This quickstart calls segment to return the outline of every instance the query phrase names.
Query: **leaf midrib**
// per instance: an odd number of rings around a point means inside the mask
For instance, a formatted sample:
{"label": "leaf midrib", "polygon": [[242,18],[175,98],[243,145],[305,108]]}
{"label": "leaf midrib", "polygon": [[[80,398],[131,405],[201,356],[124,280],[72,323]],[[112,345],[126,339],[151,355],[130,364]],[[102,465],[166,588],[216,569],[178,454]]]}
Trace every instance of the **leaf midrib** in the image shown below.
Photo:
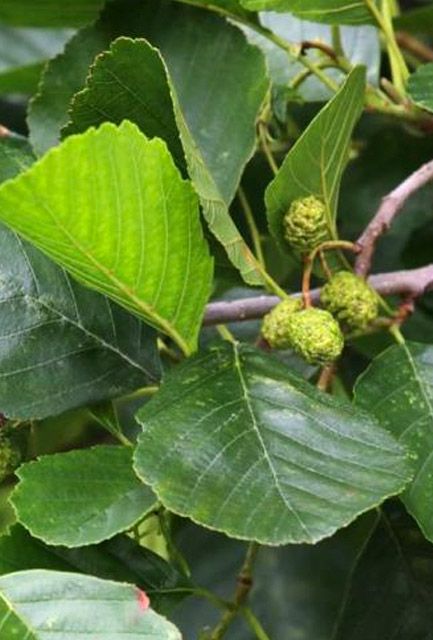
{"label": "leaf midrib", "polygon": [[283,503],[293,514],[301,528],[312,542],[314,538],[307,527],[282,491],[276,470],[275,470],[264,442],[259,429],[254,411],[249,398],[248,390],[245,378],[242,372],[238,343],[233,343],[234,363],[234,368],[237,373],[244,401],[251,418],[251,423],[256,434],[259,443],[262,450],[272,476],[279,496]]}

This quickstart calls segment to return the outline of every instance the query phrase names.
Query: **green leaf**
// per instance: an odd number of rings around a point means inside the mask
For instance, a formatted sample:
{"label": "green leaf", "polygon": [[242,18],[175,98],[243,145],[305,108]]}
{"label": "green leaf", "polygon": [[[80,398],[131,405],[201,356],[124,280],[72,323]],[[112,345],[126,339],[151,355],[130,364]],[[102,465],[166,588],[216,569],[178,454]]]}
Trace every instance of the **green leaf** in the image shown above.
{"label": "green leaf", "polygon": [[433,569],[433,558],[432,545],[425,540],[411,518],[395,505],[387,505],[376,529],[373,533],[347,584],[346,595],[342,602],[339,619],[335,627],[331,640],[381,640],[388,638],[395,640],[430,640],[432,628],[433,591],[431,577]]}
{"label": "green leaf", "polygon": [[151,46],[144,40],[134,40],[121,37],[114,41],[109,50],[99,55],[96,59],[84,90],[74,96],[69,113],[70,121],[63,130],[65,136],[84,132],[91,126],[97,126],[108,120],[118,125],[125,119],[133,121],[148,138],[159,137],[164,139],[177,164],[181,169],[186,165],[175,119],[166,66],[157,50]]}
{"label": "green leaf", "polygon": [[287,155],[278,173],[266,190],[267,215],[271,232],[282,248],[288,251],[288,245],[282,240],[283,234],[282,224],[284,216],[292,202],[297,198],[314,195],[323,201],[326,207],[330,236],[335,237],[335,222],[341,177],[348,160],[350,142],[353,129],[362,111],[364,98],[365,80],[365,71],[363,67],[357,67],[351,73],[342,87],[332,100],[323,108],[306,129]]}
{"label": "green leaf", "polygon": [[[375,511],[370,511],[330,538],[313,545],[288,545],[277,547],[262,546],[254,564],[254,586],[249,599],[249,605],[272,640],[329,640],[351,571],[365,545],[365,540],[376,525],[377,515]],[[234,576],[237,568],[241,566],[246,550],[246,544],[183,521],[175,542],[189,564],[195,582],[227,599],[232,597]],[[192,597],[183,601],[174,613],[174,619],[186,638],[197,638],[201,629],[205,626],[217,622],[219,614],[212,605],[204,603],[199,607]],[[240,619],[238,624],[231,627],[231,637],[237,640],[252,640],[251,629]]]}
{"label": "green leaf", "polygon": [[[78,284],[45,256],[5,227],[0,224],[0,294],[1,298],[0,349],[0,392],[2,411],[10,418],[23,420],[48,417],[73,408],[123,395],[160,379],[160,366],[154,331],[106,298]],[[15,392],[18,384],[21,393]]]}
{"label": "green leaf", "polygon": [[412,101],[420,107],[433,113],[433,62],[419,66],[418,68],[409,78],[407,86],[407,92]]}
{"label": "green leaf", "polygon": [[98,14],[104,3],[104,0],[70,0],[62,5],[60,10],[58,0],[37,0],[36,4],[34,0],[2,0],[0,8],[0,23],[14,26],[25,27],[77,27],[92,21]]}
{"label": "green leaf", "polygon": [[382,426],[392,433],[413,455],[415,461],[416,475],[401,497],[408,510],[416,519],[428,539],[433,541],[433,461],[432,457],[433,445],[433,347],[415,343],[408,343],[404,345],[395,345],[377,357],[356,384],[356,404],[366,407],[378,419]]}
{"label": "green leaf", "polygon": [[58,546],[49,546],[29,534],[22,526],[17,524],[13,526],[8,534],[0,536],[0,575],[27,569],[45,569],[79,572],[105,579],[132,583],[145,590],[151,599],[153,609],[163,613],[171,609],[193,590],[192,583],[162,558],[125,535],[121,535],[100,544],[71,549]]}
{"label": "green leaf", "polygon": [[37,154],[41,155],[59,142],[61,128],[68,122],[68,106],[74,94],[82,89],[89,72],[89,68],[96,56],[109,47],[112,40],[121,35],[137,36],[141,34],[151,15],[151,7],[146,5],[142,0],[122,0],[118,2],[109,2],[102,12],[96,23],[77,32],[67,44],[63,52],[49,62],[41,79],[39,90],[29,105],[28,122],[32,146]]}
{"label": "green leaf", "polygon": [[164,143],[157,139],[148,141],[133,124],[125,121],[119,128],[107,123],[80,136],[72,136],[15,179],[4,183],[0,189],[0,218],[84,283],[104,294],[173,338],[187,355],[195,349],[204,307],[209,295],[212,276],[212,264],[200,225],[197,198],[189,183],[181,180]]}
{"label": "green leaf", "polygon": [[172,624],[149,608],[144,608],[139,590],[132,585],[116,583],[78,574],[39,570],[32,570],[10,574],[0,578],[0,627],[5,638],[20,638],[28,640],[47,640],[56,637],[71,640],[87,637],[92,640],[120,640],[127,636],[131,640],[181,640],[180,633]]}
{"label": "green leaf", "polygon": [[[204,215],[211,230],[225,248],[233,264],[240,270],[244,280],[250,284],[262,284],[263,280],[251,253],[238,231],[228,212],[228,207],[235,194],[244,168],[255,149],[255,123],[269,86],[263,54],[248,43],[244,35],[235,27],[217,16],[196,9],[174,6],[161,15],[158,28],[154,25],[147,38],[160,48],[169,71],[173,86],[176,116],[191,178],[203,206]],[[209,77],[224,78],[224,82],[209,82]]]}
{"label": "green leaf", "polygon": [[11,497],[18,519],[32,534],[48,543],[73,547],[97,543],[131,527],[155,504],[155,498],[151,490],[140,482],[133,473],[131,449],[127,447],[107,446],[98,446],[93,448],[46,456],[21,466],[17,472],[20,481]]}
{"label": "green leaf", "polygon": [[[41,64],[61,51],[65,43],[72,34],[71,30],[49,29],[22,29],[4,26],[0,26],[0,93],[26,92],[28,90],[36,89],[38,76],[42,69]],[[23,80],[30,81],[29,87]]]}
{"label": "green leaf", "polygon": [[[11,418],[17,419],[42,418],[60,413],[69,409],[121,395],[159,379],[160,367],[154,332],[108,299],[77,284],[68,275],[32,246],[22,241],[11,231],[0,225],[0,287],[2,299],[0,333],[0,391],[3,412]],[[13,177],[35,162],[28,141],[17,136],[8,136],[0,139],[0,182]],[[16,393],[17,378],[20,385],[20,394]]]}
{"label": "green leaf", "polygon": [[[146,135],[163,137],[180,166],[183,161],[172,105],[186,156],[190,175],[203,207],[205,217],[212,231],[225,248],[231,260],[249,284],[260,284],[262,279],[253,256],[238,231],[228,212],[228,207],[234,196],[246,163],[252,155],[255,144],[255,121],[268,86],[263,56],[256,48],[248,44],[240,32],[217,17],[188,9],[175,7],[163,13],[160,23],[148,29],[149,35],[161,48],[167,67],[156,51],[143,40],[118,39],[107,53],[98,58],[85,90],[74,98],[70,115],[72,123],[66,128],[66,133],[79,132],[106,119],[118,123],[122,117],[135,122]],[[208,73],[212,67],[212,73],[225,78],[224,85],[209,86]],[[190,31],[188,19],[196,28]],[[209,41],[216,43],[210,52]]]}
{"label": "green leaf", "polygon": [[283,364],[251,347],[234,344],[215,348],[196,357],[170,374],[161,390],[137,415],[143,429],[135,455],[135,467],[140,477],[154,489],[162,502],[172,511],[189,517],[205,526],[223,531],[233,537],[253,539],[266,544],[280,544],[292,542],[315,542],[330,535],[382,501],[386,497],[401,491],[411,476],[406,455],[390,436],[369,416],[320,392],[297,376],[289,373]]}
{"label": "green leaf", "polygon": [[350,25],[374,23],[373,17],[368,9],[364,0],[241,0],[241,4],[247,9],[253,11],[271,10],[292,13],[303,19],[331,24],[346,24]]}

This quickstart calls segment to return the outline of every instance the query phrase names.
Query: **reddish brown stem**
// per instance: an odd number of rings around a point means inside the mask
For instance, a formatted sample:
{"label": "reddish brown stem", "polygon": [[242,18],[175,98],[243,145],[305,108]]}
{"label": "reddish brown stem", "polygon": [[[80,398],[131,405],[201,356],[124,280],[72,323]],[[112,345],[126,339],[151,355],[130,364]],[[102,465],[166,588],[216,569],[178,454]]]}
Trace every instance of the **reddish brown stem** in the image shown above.
{"label": "reddish brown stem", "polygon": [[366,275],[370,270],[377,239],[389,229],[394,219],[401,210],[408,199],[416,192],[430,181],[433,180],[433,160],[422,166],[405,180],[395,189],[383,198],[382,202],[377,212],[369,224],[356,242],[359,248],[359,253],[355,265],[355,271],[361,275]]}

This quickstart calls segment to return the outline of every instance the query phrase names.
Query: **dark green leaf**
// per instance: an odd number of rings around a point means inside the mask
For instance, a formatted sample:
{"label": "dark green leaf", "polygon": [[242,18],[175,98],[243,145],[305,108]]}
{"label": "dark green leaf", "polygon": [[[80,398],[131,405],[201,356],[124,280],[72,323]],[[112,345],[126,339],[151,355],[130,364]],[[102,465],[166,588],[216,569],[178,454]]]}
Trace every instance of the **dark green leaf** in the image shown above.
{"label": "dark green leaf", "polygon": [[90,22],[95,19],[104,3],[104,0],[68,0],[59,7],[59,3],[55,0],[35,0],[2,0],[0,8],[0,23],[16,26],[25,27],[77,27]]}
{"label": "dark green leaf", "polygon": [[402,495],[404,503],[409,511],[416,519],[427,537],[433,541],[433,461],[432,457],[433,445],[433,347],[414,343],[409,343],[400,346],[395,345],[376,358],[372,364],[361,377],[356,386],[356,401],[360,406],[367,407],[385,428],[393,434],[412,453],[416,463],[416,474],[413,481]]}
{"label": "dark green leaf", "polygon": [[143,608],[140,592],[132,585],[116,583],[78,574],[39,570],[32,570],[10,574],[0,578],[0,627],[5,638],[17,638],[29,640],[47,640],[56,637],[71,640],[86,637],[93,640],[120,640],[127,635],[130,640],[181,640],[180,633],[172,624],[149,608]]}
{"label": "dark green leaf", "polygon": [[[2,302],[0,310],[0,392],[3,413],[16,419],[41,418],[60,413],[72,408],[122,395],[159,378],[159,360],[153,331],[141,322],[104,297],[81,286],[31,245],[21,241],[18,236],[0,225],[0,287]],[[19,384],[20,393],[15,392]]]}
{"label": "dark green leaf", "polygon": [[247,9],[253,11],[260,11],[271,10],[292,13],[305,20],[321,22],[332,24],[361,24],[374,23],[374,20],[366,4],[363,0],[241,0],[242,5]]}
{"label": "dark green leaf", "polygon": [[47,456],[21,466],[17,473],[20,481],[10,498],[19,520],[32,534],[50,544],[74,547],[97,543],[131,527],[154,505],[155,498],[151,490],[138,481],[132,470],[132,451],[129,447],[99,446],[94,448]]}
{"label": "dark green leaf", "polygon": [[361,66],[353,70],[336,96],[324,107],[310,124],[287,155],[277,175],[267,188],[266,199],[268,219],[271,232],[282,247],[288,249],[283,240],[282,220],[291,203],[297,198],[314,195],[323,201],[326,206],[330,236],[335,236],[335,222],[341,177],[348,160],[350,142],[353,129],[362,111],[364,99],[365,71]]}
{"label": "dark green leaf", "polygon": [[393,507],[383,512],[379,525],[369,541],[347,585],[346,596],[342,603],[339,619],[334,630],[333,640],[381,640],[385,638],[395,640],[430,640],[432,636],[433,591],[431,578],[433,570],[433,549],[431,544],[427,542],[409,517]]}
{"label": "dark green leaf", "polygon": [[315,542],[331,534],[390,495],[400,492],[411,475],[406,455],[389,435],[369,416],[318,391],[296,375],[288,373],[286,367],[275,359],[252,348],[235,344],[216,347],[176,369],[156,396],[137,414],[143,430],[135,456],[135,467],[140,477],[152,486],[163,503],[175,512],[233,536],[271,544],[294,542]]}
{"label": "dark green leaf", "polygon": [[115,40],[108,51],[100,54],[97,58],[84,90],[74,97],[69,113],[70,121],[63,131],[65,135],[84,132],[91,126],[97,126],[108,120],[118,125],[125,119],[134,122],[146,136],[163,138],[179,166],[183,168],[185,163],[175,118],[166,67],[158,51],[143,40],[135,40],[124,38]]}
{"label": "dark green leaf", "polygon": [[419,66],[418,68],[409,78],[407,88],[408,94],[415,104],[431,112],[433,111],[433,62]]}
{"label": "dark green leaf", "polygon": [[[306,640],[329,640],[340,607],[345,595],[346,584],[369,535],[376,525],[377,517],[376,512],[370,512],[330,538],[315,545],[288,545],[280,547],[260,547],[254,569],[254,587],[250,595],[249,603],[271,640],[301,639]],[[193,579],[199,584],[214,591],[222,598],[231,599],[236,577],[247,549],[245,544],[185,522],[176,537],[176,542],[191,568]],[[184,634],[185,638],[197,638],[202,627],[217,622],[219,614],[214,607],[190,597],[183,602],[173,613],[173,620]],[[239,620],[238,624],[231,627],[231,637],[237,640],[253,640],[251,630],[244,621]]]}
{"label": "dark green leaf", "polygon": [[195,349],[205,303],[209,295],[213,265],[201,230],[197,198],[190,184],[182,180],[164,143],[157,139],[150,141],[132,124],[126,121],[119,127],[107,123],[82,135],[71,137],[14,180],[4,183],[0,189],[0,218],[84,283],[102,293],[171,336],[187,354]]}

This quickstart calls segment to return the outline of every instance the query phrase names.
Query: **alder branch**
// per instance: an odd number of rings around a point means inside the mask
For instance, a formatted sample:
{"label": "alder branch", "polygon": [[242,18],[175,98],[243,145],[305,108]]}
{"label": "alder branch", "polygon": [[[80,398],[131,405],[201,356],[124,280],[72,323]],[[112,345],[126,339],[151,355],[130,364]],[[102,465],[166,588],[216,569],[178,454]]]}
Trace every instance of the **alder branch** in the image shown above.
{"label": "alder branch", "polygon": [[[254,297],[229,301],[223,301],[213,302],[207,305],[203,322],[205,326],[262,318],[268,312],[280,301],[280,297],[269,295],[262,295]],[[385,296],[398,295],[408,298],[416,298],[433,289],[433,264],[417,269],[372,275],[368,280],[378,293]],[[311,292],[312,300],[317,302],[320,295],[320,289],[313,289]],[[299,292],[292,295],[299,297],[303,294]]]}
{"label": "alder branch", "polygon": [[422,166],[405,180],[395,189],[383,198],[382,202],[377,212],[358,239],[356,243],[360,248],[360,251],[355,262],[355,272],[361,275],[365,275],[370,271],[372,259],[378,238],[386,232],[390,227],[394,218],[401,211],[408,198],[433,179],[433,160]]}

